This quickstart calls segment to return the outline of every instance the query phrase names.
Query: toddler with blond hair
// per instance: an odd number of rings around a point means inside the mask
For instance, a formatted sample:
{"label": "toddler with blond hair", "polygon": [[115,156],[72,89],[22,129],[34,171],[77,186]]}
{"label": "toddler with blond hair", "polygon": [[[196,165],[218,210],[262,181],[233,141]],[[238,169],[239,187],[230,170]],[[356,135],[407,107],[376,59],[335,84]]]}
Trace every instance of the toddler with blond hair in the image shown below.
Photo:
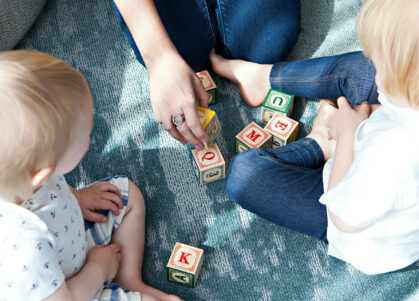
{"label": "toddler with blond hair", "polygon": [[[363,3],[357,23],[357,31],[365,55],[371,59],[376,69],[376,75],[360,52],[295,62],[281,62],[274,65],[261,65],[240,60],[226,60],[212,53],[210,58],[214,69],[217,73],[238,83],[245,99],[250,105],[260,105],[259,98],[248,97],[266,93],[269,83],[277,85],[283,91],[293,93],[304,88],[312,95],[298,94],[299,96],[324,97],[337,96],[337,108],[332,101],[324,100],[320,102],[319,111],[314,121],[312,132],[306,137],[284,146],[272,150],[258,149],[247,151],[236,156],[231,163],[226,178],[227,193],[232,200],[247,209],[277,224],[314,237],[328,243],[328,254],[351,264],[366,274],[378,274],[401,269],[417,261],[419,256],[419,29],[416,22],[419,17],[419,0],[368,0]],[[374,74],[380,106],[371,106],[377,101]],[[323,76],[319,76],[319,70],[330,70]],[[353,107],[343,95],[348,95]]]}
{"label": "toddler with blond hair", "polygon": [[143,195],[136,185],[123,176],[111,177],[79,190],[75,190],[67,184],[63,175],[74,169],[83,157],[89,147],[93,108],[91,95],[86,80],[79,72],[64,62],[49,55],[34,51],[20,50],[0,53],[0,126],[2,130],[0,147],[0,300],[181,300],[175,296],[166,294],[143,283],[141,276],[144,242],[145,211]]}

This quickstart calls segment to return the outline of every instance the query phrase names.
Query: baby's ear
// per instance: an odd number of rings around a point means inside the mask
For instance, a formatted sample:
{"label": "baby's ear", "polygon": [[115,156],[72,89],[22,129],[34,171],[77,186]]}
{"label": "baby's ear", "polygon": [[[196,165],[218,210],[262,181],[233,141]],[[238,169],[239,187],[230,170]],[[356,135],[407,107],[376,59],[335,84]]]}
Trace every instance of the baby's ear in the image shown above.
{"label": "baby's ear", "polygon": [[52,166],[48,166],[35,171],[32,175],[32,186],[34,187],[38,187],[43,185],[47,183],[52,175],[54,170]]}

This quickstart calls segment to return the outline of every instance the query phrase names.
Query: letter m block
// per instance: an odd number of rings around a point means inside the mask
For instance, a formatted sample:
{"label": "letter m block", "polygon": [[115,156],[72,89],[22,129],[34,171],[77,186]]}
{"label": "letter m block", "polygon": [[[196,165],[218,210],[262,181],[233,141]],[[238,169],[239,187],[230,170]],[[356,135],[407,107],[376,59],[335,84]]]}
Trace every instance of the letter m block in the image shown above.
{"label": "letter m block", "polygon": [[175,246],[173,250],[166,268],[167,272],[167,277],[169,281],[184,285],[190,287],[195,287],[196,285],[197,278],[202,267],[204,250],[199,248],[176,242]]}
{"label": "letter m block", "polygon": [[255,123],[253,122],[247,126],[238,134],[236,135],[235,140],[235,149],[237,153],[245,151],[249,149],[258,148],[271,148],[271,141],[272,137],[270,133],[269,133]]}

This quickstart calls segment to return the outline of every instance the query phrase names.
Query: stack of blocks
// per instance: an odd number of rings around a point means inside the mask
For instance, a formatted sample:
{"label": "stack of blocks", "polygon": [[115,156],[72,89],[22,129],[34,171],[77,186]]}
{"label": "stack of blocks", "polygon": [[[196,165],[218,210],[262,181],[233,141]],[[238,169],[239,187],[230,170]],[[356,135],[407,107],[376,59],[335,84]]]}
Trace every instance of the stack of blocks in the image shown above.
{"label": "stack of blocks", "polygon": [[207,70],[206,70],[196,73],[197,75],[201,80],[202,84],[204,88],[207,92],[209,96],[209,98],[208,105],[212,105],[217,103],[216,93],[217,89],[215,88],[217,88],[212,78]]}
{"label": "stack of blocks", "polygon": [[169,260],[166,268],[167,272],[167,280],[184,285],[190,287],[195,287],[198,276],[202,266],[203,260],[203,256],[204,252],[202,249],[176,242],[176,243]]}
{"label": "stack of blocks", "polygon": [[261,107],[261,123],[266,125],[264,129],[253,122],[243,129],[235,138],[235,149],[237,153],[256,148],[276,148],[284,145],[296,139],[298,135],[299,123],[296,121],[288,117],[290,114],[290,110],[294,97],[293,95],[272,89],[270,89]]}

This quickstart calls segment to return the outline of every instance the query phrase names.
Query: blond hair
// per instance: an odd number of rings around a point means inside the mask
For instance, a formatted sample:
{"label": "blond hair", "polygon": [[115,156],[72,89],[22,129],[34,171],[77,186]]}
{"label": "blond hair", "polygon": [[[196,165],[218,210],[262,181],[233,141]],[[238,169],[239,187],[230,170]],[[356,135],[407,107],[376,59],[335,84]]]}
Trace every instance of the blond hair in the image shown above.
{"label": "blond hair", "polygon": [[419,28],[418,24],[419,14],[419,0],[368,0],[363,3],[357,23],[357,32],[365,55],[371,58],[376,68],[379,82],[381,87],[386,94],[397,99],[401,97],[408,101],[410,106],[417,109],[419,106]]}
{"label": "blond hair", "polygon": [[40,52],[31,50],[19,50],[0,53],[0,127],[2,133],[0,140],[0,196],[12,200],[27,200],[33,195],[33,188],[31,184],[32,175],[41,168],[48,166],[55,167],[61,156],[67,148],[70,137],[70,131],[80,109],[82,102],[86,103],[85,96],[90,94],[86,80],[78,71],[61,60]]}

